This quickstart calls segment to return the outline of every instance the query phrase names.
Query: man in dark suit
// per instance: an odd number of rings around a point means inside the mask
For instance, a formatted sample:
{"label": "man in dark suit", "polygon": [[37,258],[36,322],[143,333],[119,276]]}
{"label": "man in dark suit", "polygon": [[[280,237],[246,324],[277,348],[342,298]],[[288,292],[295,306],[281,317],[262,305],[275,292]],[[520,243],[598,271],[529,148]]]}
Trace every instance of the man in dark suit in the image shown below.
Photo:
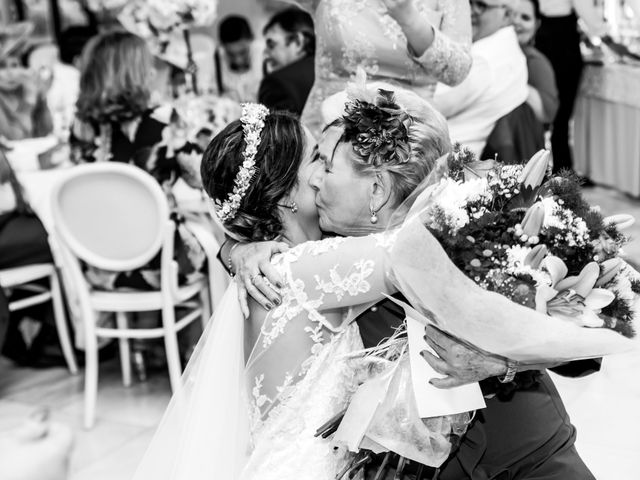
{"label": "man in dark suit", "polygon": [[312,18],[309,14],[297,8],[290,8],[275,15],[264,28],[263,33],[266,42],[265,53],[265,64],[269,73],[263,79],[259,87],[258,101],[272,110],[286,110],[297,114],[301,114],[314,81],[314,70],[315,36]]}

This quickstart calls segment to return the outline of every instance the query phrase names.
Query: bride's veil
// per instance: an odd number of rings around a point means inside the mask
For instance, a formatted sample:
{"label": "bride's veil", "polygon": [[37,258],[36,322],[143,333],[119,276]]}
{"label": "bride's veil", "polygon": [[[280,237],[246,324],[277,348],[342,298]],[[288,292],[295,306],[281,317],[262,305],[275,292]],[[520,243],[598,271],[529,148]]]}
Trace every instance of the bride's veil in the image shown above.
{"label": "bride's veil", "polygon": [[248,407],[244,377],[244,348],[243,333],[245,321],[240,308],[236,284],[232,282],[206,328],[183,374],[181,387],[175,392],[151,442],[133,478],[135,480],[189,480],[234,479],[240,476],[249,448],[249,432]]}

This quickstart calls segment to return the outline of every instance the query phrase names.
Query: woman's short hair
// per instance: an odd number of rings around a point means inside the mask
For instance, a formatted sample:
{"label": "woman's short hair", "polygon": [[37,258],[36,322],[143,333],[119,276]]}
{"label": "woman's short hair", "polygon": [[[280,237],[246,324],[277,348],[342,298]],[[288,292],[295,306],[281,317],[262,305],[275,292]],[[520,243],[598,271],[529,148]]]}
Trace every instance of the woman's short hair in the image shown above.
{"label": "woman's short hair", "polygon": [[[411,193],[432,171],[438,159],[449,152],[452,147],[446,120],[430,103],[412,91],[381,82],[374,82],[366,86],[368,91],[378,91],[377,100],[384,94],[391,94],[398,110],[409,117],[407,133],[408,158],[404,161],[371,162],[370,158],[359,153],[354,149],[351,159],[354,169],[362,174],[388,172],[392,183],[391,187],[392,199],[395,205],[399,204],[407,198]],[[349,133],[346,128],[341,137],[340,142],[356,143],[358,132]],[[342,128],[346,126],[346,117],[343,115],[330,122],[326,128],[337,127]],[[336,94],[336,99],[340,100],[344,106],[348,97],[346,93]]]}
{"label": "woman's short hair", "polygon": [[[260,141],[255,158],[256,172],[235,216],[224,222],[225,228],[238,237],[248,241],[271,240],[282,234],[283,226],[278,207],[278,203],[297,185],[299,168],[304,156],[306,138],[302,125],[296,116],[288,112],[276,111],[268,114],[260,136]],[[201,173],[204,189],[213,201],[223,202],[233,189],[235,179],[244,160],[243,155],[246,146],[241,120],[235,120],[213,138],[204,153],[201,165]]]}
{"label": "woman's short hair", "polygon": [[153,65],[153,57],[145,41],[134,34],[124,31],[111,31],[98,35],[89,41],[82,53],[80,68],[80,91],[77,103],[77,116],[83,121],[103,123],[110,121],[125,121],[136,117],[148,109],[151,95],[150,84]]}

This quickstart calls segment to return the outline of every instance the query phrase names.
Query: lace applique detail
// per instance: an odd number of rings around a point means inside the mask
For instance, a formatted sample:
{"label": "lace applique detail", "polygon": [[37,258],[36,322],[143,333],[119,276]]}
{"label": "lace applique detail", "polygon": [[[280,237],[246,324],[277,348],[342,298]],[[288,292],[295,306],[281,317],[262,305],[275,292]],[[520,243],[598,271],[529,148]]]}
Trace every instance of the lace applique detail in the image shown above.
{"label": "lace applique detail", "polygon": [[261,329],[261,333],[263,337],[263,347],[268,348],[278,336],[283,333],[287,323],[305,310],[309,312],[310,319],[317,321],[324,318],[317,310],[322,304],[323,296],[311,301],[305,291],[305,284],[300,278],[291,283],[289,288],[284,291],[281,305],[275,308],[271,317],[273,320],[268,329],[265,324]]}
{"label": "lace applique detail", "polygon": [[376,246],[383,248],[389,252],[394,245],[399,231],[400,230],[396,229],[394,230],[374,235],[376,242]]}
{"label": "lace applique detail", "polygon": [[365,280],[373,273],[375,264],[372,260],[360,260],[354,264],[353,268],[355,271],[342,278],[337,271],[337,265],[330,270],[330,282],[323,281],[317,274],[315,277],[317,284],[316,289],[327,293],[331,293],[335,294],[339,301],[347,292],[352,296],[356,296],[360,293],[367,293],[370,289],[370,284]]}

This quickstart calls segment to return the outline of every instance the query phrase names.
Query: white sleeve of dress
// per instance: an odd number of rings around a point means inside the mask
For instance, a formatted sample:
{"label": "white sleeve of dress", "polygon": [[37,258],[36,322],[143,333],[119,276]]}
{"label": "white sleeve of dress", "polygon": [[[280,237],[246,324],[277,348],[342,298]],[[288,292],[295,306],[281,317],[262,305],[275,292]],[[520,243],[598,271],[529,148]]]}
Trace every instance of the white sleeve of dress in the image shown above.
{"label": "white sleeve of dress", "polygon": [[434,40],[431,46],[419,57],[413,55],[409,46],[409,54],[416,62],[420,64],[427,73],[438,81],[451,86],[461,83],[466,77],[472,65],[472,59],[470,51],[472,38],[471,33],[470,7],[468,0],[440,0],[439,7],[443,14],[440,26],[434,25]]}
{"label": "white sleeve of dress", "polygon": [[379,300],[386,294],[394,293],[395,289],[388,278],[387,257],[394,240],[394,231],[359,237],[339,237],[305,243],[297,246],[284,254],[276,260],[276,264],[285,276],[286,289],[290,290],[297,302],[303,301],[312,303],[318,311],[347,307]]}

